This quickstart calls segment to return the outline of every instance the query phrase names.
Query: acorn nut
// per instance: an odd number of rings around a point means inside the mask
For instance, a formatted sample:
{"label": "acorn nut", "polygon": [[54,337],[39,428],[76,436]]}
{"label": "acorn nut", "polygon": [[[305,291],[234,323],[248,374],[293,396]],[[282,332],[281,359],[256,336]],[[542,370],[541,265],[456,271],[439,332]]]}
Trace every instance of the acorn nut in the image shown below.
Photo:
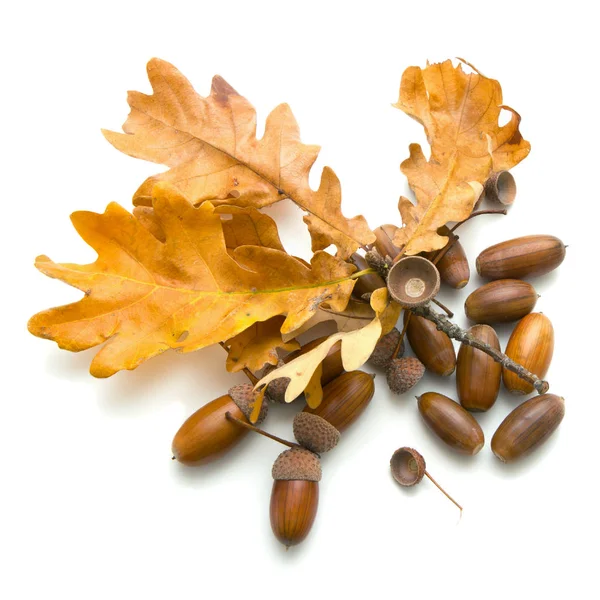
{"label": "acorn nut", "polygon": [[[391,359],[400,339],[401,332],[395,327],[389,332],[380,338],[375,347],[369,359],[370,362],[377,367],[387,370],[390,364]],[[404,340],[403,339],[397,356],[401,356],[404,354],[405,348]]]}
{"label": "acorn nut", "polygon": [[[436,264],[438,270],[442,281],[456,289],[461,289],[468,284],[470,277],[470,267],[463,247],[458,240],[458,236],[454,236],[447,226],[443,226],[437,230],[439,235],[456,237],[456,241],[450,247],[442,256]],[[425,253],[424,256],[432,261],[439,251]]]}
{"label": "acorn nut", "polygon": [[538,295],[533,286],[526,282],[516,279],[500,279],[486,284],[473,291],[465,301],[465,314],[471,320],[481,324],[489,324],[509,322],[519,320],[533,310],[538,299]]}

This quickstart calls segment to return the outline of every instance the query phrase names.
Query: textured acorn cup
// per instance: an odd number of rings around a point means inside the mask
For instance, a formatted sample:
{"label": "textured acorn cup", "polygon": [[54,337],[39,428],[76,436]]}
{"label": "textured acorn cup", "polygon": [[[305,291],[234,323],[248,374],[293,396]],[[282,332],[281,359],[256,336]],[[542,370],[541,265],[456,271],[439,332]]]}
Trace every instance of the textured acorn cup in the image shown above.
{"label": "textured acorn cup", "polygon": [[[400,331],[395,327],[389,332],[380,338],[375,347],[369,359],[370,363],[377,367],[387,370],[390,364],[392,357],[400,339]],[[405,349],[404,340],[403,339],[397,356],[403,356]]]}
{"label": "textured acorn cup", "polygon": [[[456,364],[456,355],[452,341],[444,332],[437,330],[436,325],[427,319],[411,314],[406,334],[410,345],[418,359],[424,364],[426,368],[437,375],[448,376],[454,372]],[[409,314],[405,311],[404,318],[405,324]]]}
{"label": "textured acorn cup", "polygon": [[293,448],[280,454],[273,465],[272,474],[275,480],[272,488],[270,504],[270,518],[272,530],[275,536],[286,548],[300,543],[306,538],[312,527],[317,513],[319,492],[318,482],[321,478],[321,468],[319,458],[310,451],[300,448]]}
{"label": "textured acorn cup", "polygon": [[[458,353],[456,375],[457,392],[460,403],[466,410],[481,412],[489,410],[494,404],[497,398],[501,384],[502,366],[484,352],[462,343]],[[469,329],[469,333],[478,339],[486,343],[500,352],[500,345],[497,334],[493,328],[487,325],[475,325]]]}
{"label": "textured acorn cup", "polygon": [[474,455],[480,451],[484,444],[484,435],[482,429],[472,415],[456,402],[444,395],[433,392],[429,392],[418,397],[418,409],[427,425],[442,441],[455,450],[463,454]]}
{"label": "textured acorn cup", "polygon": [[558,267],[565,258],[566,248],[560,239],[549,235],[533,235],[513,239],[494,245],[481,252],[476,261],[476,267],[479,274],[483,277],[489,279],[520,279],[527,277],[539,276],[547,273]]}
{"label": "textured acorn cup", "polygon": [[426,303],[438,293],[440,286],[440,276],[438,270],[432,262],[423,257],[417,256],[406,256],[393,265],[389,272],[387,282],[389,293],[394,300],[404,307],[409,308],[420,306]]}
{"label": "textured acorn cup", "polygon": [[408,487],[418,484],[424,478],[426,467],[425,460],[421,454],[412,448],[406,447],[402,447],[395,451],[390,460],[390,466],[393,477],[400,485]]}
{"label": "textured acorn cup", "polygon": [[533,310],[538,299],[538,295],[533,286],[526,282],[516,279],[502,279],[487,283],[471,293],[465,301],[465,312],[467,317],[476,323],[489,324],[515,321],[522,318]]}
{"label": "textured acorn cup", "polygon": [[[542,379],[544,378],[549,368],[552,359],[554,347],[554,331],[551,321],[543,313],[531,313],[523,318],[517,325],[513,331],[506,346],[505,354],[514,361]],[[534,386],[511,371],[503,368],[503,381],[505,386],[511,393],[520,395],[531,394],[534,390]]]}
{"label": "textured acorn cup", "polygon": [[327,421],[317,415],[305,412],[300,412],[294,417],[293,424],[293,430],[295,438],[302,446],[315,453],[319,454],[330,451],[338,444],[340,437],[340,432],[332,425]]}
{"label": "textured acorn cup", "polygon": [[512,411],[504,420],[495,432],[491,442],[492,451],[503,463],[511,462],[530,453],[545,442],[561,423],[565,413],[564,398],[551,394],[543,394],[527,400]]}
{"label": "textured acorn cup", "polygon": [[411,357],[392,360],[387,372],[387,382],[391,391],[397,394],[403,394],[417,384],[421,379],[425,371],[425,366],[417,358]]}
{"label": "textured acorn cup", "polygon": [[323,399],[319,406],[313,409],[307,406],[303,410],[303,412],[318,415],[335,427],[341,433],[359,418],[373,397],[375,389],[374,382],[374,376],[361,371],[345,372],[326,385],[323,389]]}
{"label": "textured acorn cup", "polygon": [[[470,269],[464,248],[456,236],[456,240],[444,253],[439,261],[435,265],[439,271],[441,280],[455,289],[461,289],[466,286],[470,278]],[[446,225],[438,229],[438,234],[446,236],[452,235],[449,228]],[[423,255],[431,261],[438,255],[439,251],[432,251]]]}
{"label": "textured acorn cup", "polygon": [[508,206],[514,203],[517,192],[517,188],[515,180],[511,173],[507,171],[500,171],[492,174],[486,181],[484,187],[484,192],[487,198]]}
{"label": "textured acorn cup", "polygon": [[[174,437],[172,444],[172,451],[173,457],[182,463],[190,465],[205,464],[221,456],[235,445],[249,432],[230,421],[225,416],[227,412],[236,418],[248,423],[254,394],[251,384],[243,384],[231,388],[228,395],[222,396],[206,404],[188,418],[179,429]],[[263,422],[268,409],[268,403],[263,403],[258,422]]]}

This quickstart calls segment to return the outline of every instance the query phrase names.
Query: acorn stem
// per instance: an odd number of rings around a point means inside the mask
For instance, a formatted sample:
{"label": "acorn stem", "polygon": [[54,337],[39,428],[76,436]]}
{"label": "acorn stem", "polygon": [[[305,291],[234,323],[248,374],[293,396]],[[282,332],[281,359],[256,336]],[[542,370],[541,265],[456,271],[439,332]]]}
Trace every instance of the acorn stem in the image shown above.
{"label": "acorn stem", "polygon": [[235,424],[248,429],[291,448],[299,447],[299,444],[293,443],[278,437],[263,430],[251,424],[234,417],[228,410],[225,414],[226,419]]}
{"label": "acorn stem", "polygon": [[541,379],[521,365],[517,363],[500,351],[480,340],[450,321],[445,315],[440,314],[435,311],[428,305],[410,308],[412,313],[425,318],[434,323],[439,331],[443,331],[447,336],[464,344],[475,348],[482,351],[490,356],[504,368],[516,374],[521,378],[533,385],[536,390],[539,394],[545,394],[549,389],[549,385],[547,381]]}
{"label": "acorn stem", "polygon": [[436,487],[453,503],[459,508],[462,517],[462,513],[463,509],[462,506],[455,501],[432,477],[427,470],[425,470],[425,474]]}
{"label": "acorn stem", "polygon": [[442,303],[438,300],[436,298],[432,298],[432,301],[442,309],[447,314],[449,318],[453,318],[454,317],[454,313]]}
{"label": "acorn stem", "polygon": [[482,210],[473,212],[470,216],[454,225],[450,230],[450,232],[453,232],[464,223],[472,218],[476,217],[480,215],[489,214],[498,214],[507,215],[507,209],[490,209],[488,210]]}
{"label": "acorn stem", "polygon": [[431,261],[435,266],[445,255],[459,240],[459,236],[451,235],[448,242]]}
{"label": "acorn stem", "polygon": [[[248,368],[245,367],[242,369],[244,373],[248,378],[253,385],[255,386],[256,384],[259,380]],[[223,342],[219,342],[219,345],[228,353],[229,353],[229,349],[225,343]]]}
{"label": "acorn stem", "polygon": [[391,360],[395,360],[398,355],[409,324],[412,313],[409,313],[405,322],[395,349],[392,355]]}

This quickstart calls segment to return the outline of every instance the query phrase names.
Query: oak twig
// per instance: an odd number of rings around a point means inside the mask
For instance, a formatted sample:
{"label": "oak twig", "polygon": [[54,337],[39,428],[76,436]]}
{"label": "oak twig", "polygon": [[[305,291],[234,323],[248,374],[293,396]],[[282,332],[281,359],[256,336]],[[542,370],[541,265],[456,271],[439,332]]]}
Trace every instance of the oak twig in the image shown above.
{"label": "oak twig", "polygon": [[278,442],[291,448],[301,447],[300,445],[283,439],[278,437],[263,430],[251,424],[234,417],[228,410],[225,414],[226,419],[235,424],[260,434],[268,438]]}
{"label": "oak twig", "polygon": [[447,317],[434,311],[429,305],[425,305],[409,309],[415,314],[431,321],[436,325],[437,329],[444,332],[449,337],[458,341],[466,345],[471,346],[482,351],[490,356],[504,368],[516,374],[522,379],[530,383],[536,390],[540,394],[544,394],[549,390],[549,385],[547,381],[541,379],[521,365],[515,362],[506,355],[480,340],[447,319]]}
{"label": "oak twig", "polygon": [[503,209],[496,209],[482,210],[473,212],[470,216],[463,220],[455,224],[450,230],[450,232],[453,232],[464,223],[472,218],[476,217],[480,215],[491,214],[498,214],[507,215],[507,208]]}

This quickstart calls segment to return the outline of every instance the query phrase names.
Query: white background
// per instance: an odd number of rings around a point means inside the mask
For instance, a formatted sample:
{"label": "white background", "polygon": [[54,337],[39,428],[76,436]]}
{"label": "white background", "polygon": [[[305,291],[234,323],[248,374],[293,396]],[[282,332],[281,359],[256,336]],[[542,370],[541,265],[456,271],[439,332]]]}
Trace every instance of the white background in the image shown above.
{"label": "white background", "polygon": [[[590,308],[597,294],[598,144],[598,35],[591,2],[344,2],[146,2],[19,2],[3,9],[2,66],[2,344],[0,594],[5,599],[322,598],[454,598],[597,597],[598,467],[597,320]],[[188,414],[244,378],[224,372],[224,353],[218,346],[183,356],[170,352],[104,381],[87,374],[94,349],[74,356],[26,333],[26,319],[41,309],[76,300],[79,292],[35,272],[32,261],[41,252],[63,262],[89,262],[95,256],[74,231],[67,216],[75,209],[101,210],[113,199],[127,207],[138,184],[162,168],[121,155],[102,138],[100,127],[118,130],[127,115],[126,89],[149,92],[144,63],[154,55],[172,62],[206,95],[212,75],[219,72],[257,107],[260,125],[278,102],[289,102],[301,126],[303,141],[324,147],[311,181],[316,185],[322,165],[332,165],[342,181],[345,215],[365,214],[371,226],[399,221],[395,203],[407,187],[398,169],[410,142],[425,142],[419,125],[393,108],[403,68],[460,55],[503,84],[505,102],[522,113],[522,133],[533,144],[530,156],[514,170],[520,193],[508,217],[482,217],[461,228],[461,238],[471,260],[487,245],[524,234],[551,233],[569,243],[567,258],[558,271],[533,282],[541,296],[537,307],[554,321],[557,344],[549,378],[553,391],[566,397],[567,415],[558,433],[537,454],[513,466],[502,465],[489,450],[491,434],[517,401],[503,393],[492,411],[480,417],[488,442],[476,458],[453,455],[421,422],[412,393],[393,398],[380,374],[376,394],[367,412],[325,459],[318,518],[308,540],[287,552],[271,536],[268,513],[272,463],[282,447],[252,435],[221,461],[205,468],[184,468],[170,460],[170,439]],[[427,480],[412,490],[400,489],[390,477],[388,462],[393,451],[404,444],[422,451],[430,471],[465,507],[463,517]],[[288,250],[308,256],[309,241],[298,210],[286,202],[267,210],[278,220]],[[273,408],[266,427],[289,439],[296,405]],[[475,275],[465,291],[441,293],[464,326],[463,300],[480,282]],[[454,380],[428,376],[414,390],[454,393]]]}

